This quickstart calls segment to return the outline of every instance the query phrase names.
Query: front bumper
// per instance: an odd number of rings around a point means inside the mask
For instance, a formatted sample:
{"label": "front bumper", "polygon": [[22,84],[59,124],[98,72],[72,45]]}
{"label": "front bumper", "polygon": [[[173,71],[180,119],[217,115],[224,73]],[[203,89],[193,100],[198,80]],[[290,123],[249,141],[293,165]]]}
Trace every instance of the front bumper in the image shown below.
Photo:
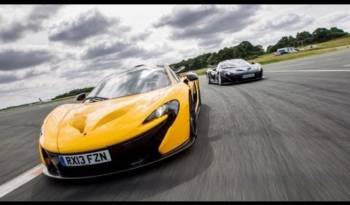
{"label": "front bumper", "polygon": [[[186,142],[181,146],[167,155],[161,155],[158,150],[159,147],[168,129],[174,121],[170,119],[165,121],[148,131],[132,139],[122,143],[114,145],[102,150],[108,149],[112,159],[111,162],[93,165],[71,167],[67,167],[62,165],[57,158],[59,154],[53,153],[43,150],[42,150],[44,157],[48,158],[57,163],[52,163],[48,166],[44,166],[43,173],[50,177],[62,179],[77,179],[97,177],[129,171],[135,169],[149,165],[169,157],[184,149],[189,147],[193,143],[192,139]],[[93,150],[90,152],[101,151],[99,150]],[[73,153],[76,154],[85,154],[83,153]]]}
{"label": "front bumper", "polygon": [[[221,79],[222,83],[233,82],[247,81],[251,80],[260,79],[263,77],[263,69],[259,70],[261,71],[255,71],[247,72],[236,74],[231,73],[229,74],[221,74]],[[243,78],[243,75],[247,75],[248,74],[254,74],[254,77],[247,78]]]}

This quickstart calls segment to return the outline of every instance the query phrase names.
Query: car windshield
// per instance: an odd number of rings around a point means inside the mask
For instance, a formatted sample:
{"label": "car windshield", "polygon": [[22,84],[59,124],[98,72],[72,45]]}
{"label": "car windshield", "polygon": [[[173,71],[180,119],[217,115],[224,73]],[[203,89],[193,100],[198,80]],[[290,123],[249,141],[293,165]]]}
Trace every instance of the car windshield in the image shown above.
{"label": "car windshield", "polygon": [[157,68],[153,69],[140,69],[133,71],[128,71],[105,79],[96,86],[86,98],[107,98],[107,99],[120,97],[142,93],[147,92],[165,87],[170,85],[170,81],[168,77],[163,68]]}
{"label": "car windshield", "polygon": [[234,60],[232,61],[224,62],[219,65],[221,69],[229,69],[231,68],[246,67],[251,65],[247,62],[243,60]]}

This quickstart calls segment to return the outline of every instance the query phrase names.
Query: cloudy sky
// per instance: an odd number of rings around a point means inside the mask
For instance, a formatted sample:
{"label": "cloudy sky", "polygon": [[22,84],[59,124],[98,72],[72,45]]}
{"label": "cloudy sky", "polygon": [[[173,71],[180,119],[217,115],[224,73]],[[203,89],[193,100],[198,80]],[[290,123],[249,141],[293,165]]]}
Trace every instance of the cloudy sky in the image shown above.
{"label": "cloudy sky", "polygon": [[254,44],[260,44],[265,47],[276,42],[280,38],[285,35],[294,35],[299,31],[306,30],[312,32],[315,28],[336,26],[350,33],[350,5],[1,5],[0,10],[0,108],[37,101],[39,98],[46,100],[73,89],[95,85],[101,78],[126,67],[144,63],[169,64],[207,52],[215,51],[226,46],[233,46],[244,40],[248,40]]}

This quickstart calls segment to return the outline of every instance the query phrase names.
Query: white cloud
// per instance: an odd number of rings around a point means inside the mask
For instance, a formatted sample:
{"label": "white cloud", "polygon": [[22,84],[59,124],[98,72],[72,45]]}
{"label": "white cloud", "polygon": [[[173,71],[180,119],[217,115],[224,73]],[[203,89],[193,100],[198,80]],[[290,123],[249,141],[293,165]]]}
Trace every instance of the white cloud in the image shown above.
{"label": "white cloud", "polygon": [[[12,105],[35,101],[39,98],[48,99],[72,89],[94,85],[106,75],[126,67],[142,63],[174,63],[207,52],[212,52],[226,46],[233,46],[245,40],[266,46],[274,43],[284,35],[294,35],[300,31],[306,30],[311,32],[318,27],[338,26],[345,31],[350,32],[350,5],[196,5],[65,5],[58,10],[54,6],[49,13],[39,5],[2,5],[0,9],[0,35],[3,30],[6,43],[0,46],[0,59],[4,59],[0,67],[0,108]],[[22,61],[8,61],[7,56],[14,56],[21,57]],[[17,35],[8,36],[9,31]],[[26,51],[35,51],[30,54]],[[19,26],[13,26],[17,22]]]}

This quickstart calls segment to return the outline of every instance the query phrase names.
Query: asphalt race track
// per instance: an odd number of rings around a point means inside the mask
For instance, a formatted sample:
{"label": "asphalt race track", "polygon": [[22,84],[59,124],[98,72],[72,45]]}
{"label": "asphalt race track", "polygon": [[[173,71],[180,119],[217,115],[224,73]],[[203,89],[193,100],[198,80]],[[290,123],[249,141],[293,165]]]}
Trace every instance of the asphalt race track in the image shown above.
{"label": "asphalt race track", "polygon": [[[265,65],[265,80],[226,86],[208,85],[205,76],[201,77],[202,108],[199,121],[199,137],[193,147],[177,156],[154,166],[125,174],[92,180],[76,181],[61,181],[49,179],[41,174],[0,199],[5,200],[150,200],[350,200],[350,49],[313,57]],[[37,147],[41,123],[44,118],[59,102],[0,112],[0,185],[39,164]]]}

